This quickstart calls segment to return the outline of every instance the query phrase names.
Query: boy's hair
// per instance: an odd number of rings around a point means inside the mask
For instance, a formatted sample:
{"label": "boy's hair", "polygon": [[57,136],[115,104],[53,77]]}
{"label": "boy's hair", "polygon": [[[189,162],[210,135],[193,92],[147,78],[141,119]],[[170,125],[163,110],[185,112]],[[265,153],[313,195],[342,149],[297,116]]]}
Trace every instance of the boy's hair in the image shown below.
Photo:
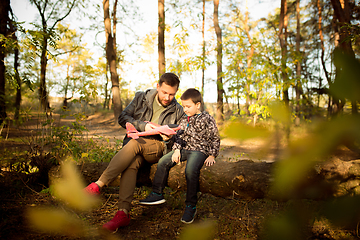
{"label": "boy's hair", "polygon": [[186,90],[182,95],[180,99],[183,100],[187,100],[191,99],[194,103],[195,104],[199,102],[202,104],[203,103],[201,94],[197,89],[193,88],[190,88]]}
{"label": "boy's hair", "polygon": [[180,82],[179,78],[176,74],[172,73],[164,73],[160,78],[159,82],[159,86],[161,86],[163,82],[164,83],[172,87],[177,87],[178,89]]}

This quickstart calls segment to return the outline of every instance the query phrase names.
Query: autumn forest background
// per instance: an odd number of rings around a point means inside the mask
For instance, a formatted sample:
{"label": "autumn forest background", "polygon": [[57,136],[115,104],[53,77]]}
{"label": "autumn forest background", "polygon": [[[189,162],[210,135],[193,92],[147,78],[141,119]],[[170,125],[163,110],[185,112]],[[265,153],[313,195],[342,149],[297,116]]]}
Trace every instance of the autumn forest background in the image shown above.
{"label": "autumn forest background", "polygon": [[[3,200],[1,214],[6,220],[0,224],[0,237],[15,239],[39,238],[122,239],[191,239],[187,234],[198,239],[351,239],[359,238],[360,209],[358,205],[360,177],[360,119],[359,115],[360,95],[360,2],[356,0],[278,0],[278,6],[265,17],[253,19],[257,10],[253,1],[241,0],[180,0],[159,0],[153,15],[157,15],[157,24],[139,35],[137,30],[141,25],[148,26],[147,14],[142,15],[142,6],[137,1],[107,0],[100,2],[76,0],[22,0],[34,9],[36,17],[33,21],[21,22],[13,10],[12,0],[2,0],[0,5],[0,135],[1,163],[0,178],[5,190],[0,194]],[[166,72],[173,72],[180,76],[181,82],[177,98],[189,87],[197,87],[204,96],[206,110],[215,117],[221,133],[223,154],[218,163],[227,173],[216,170],[204,170],[202,184],[202,209],[194,228],[186,228],[172,221],[181,209],[181,203],[175,199],[184,197],[169,180],[169,204],[161,210],[170,217],[159,216],[155,219],[153,210],[145,210],[135,204],[133,213],[136,223],[114,235],[102,235],[96,229],[114,209],[116,198],[111,189],[103,195],[103,206],[96,211],[90,201],[81,198],[82,205],[57,192],[67,180],[82,181],[76,177],[79,171],[87,183],[99,173],[95,171],[106,165],[121,147],[123,132],[115,120],[137,92],[155,87],[160,75]],[[75,168],[64,165],[70,175],[63,172],[63,183],[53,183],[51,173],[58,172],[64,162],[73,162]],[[150,188],[141,183],[135,194],[135,201],[146,195]],[[47,207],[28,212],[29,207]],[[214,182],[219,188],[208,186],[206,182]],[[92,169],[93,176],[89,176],[84,169]],[[53,219],[55,228],[46,228]],[[20,233],[16,230],[25,226],[26,230]]]}

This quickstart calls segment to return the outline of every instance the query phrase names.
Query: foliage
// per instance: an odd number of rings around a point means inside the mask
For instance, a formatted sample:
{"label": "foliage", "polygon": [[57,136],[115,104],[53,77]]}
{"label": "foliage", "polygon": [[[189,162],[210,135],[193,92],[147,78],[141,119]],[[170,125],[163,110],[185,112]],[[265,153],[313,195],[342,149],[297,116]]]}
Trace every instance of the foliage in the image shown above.
{"label": "foliage", "polygon": [[[308,186],[305,184],[309,173],[319,162],[327,160],[331,153],[339,147],[344,145],[351,149],[360,153],[360,117],[357,115],[344,115],[324,122],[320,122],[312,127],[312,132],[305,137],[293,140],[289,144],[281,155],[279,160],[275,165],[273,172],[273,180],[269,195],[276,199],[287,200],[296,198],[298,196],[307,196],[313,198],[321,197],[321,193],[325,190],[323,186]],[[348,196],[332,199],[326,199],[325,204],[316,208],[305,211],[296,204],[293,205],[273,219],[269,219],[268,226],[268,231],[261,237],[264,239],[286,239],[298,237],[294,239],[304,239],[307,227],[309,223],[314,221],[314,212],[320,212],[320,215],[329,218],[331,222],[340,226],[356,226],[360,218],[359,215],[360,209],[357,203],[359,198],[354,188],[354,192],[349,192]],[[358,81],[355,76],[359,68],[350,66],[357,66],[359,60],[348,58],[344,55],[338,53],[334,55],[336,64],[341,64],[341,71],[347,71],[339,75],[337,81],[347,81],[348,87],[359,91]],[[230,137],[242,140],[255,137],[270,138],[277,135],[270,134],[267,130],[258,127],[254,128],[240,123],[233,122],[225,130],[225,134]],[[271,111],[274,121],[286,125],[290,125],[290,112],[281,104],[276,104],[271,107]],[[339,95],[345,98],[353,99],[355,96],[352,91],[343,91],[340,87],[335,89]],[[346,64],[351,67],[345,67]]]}

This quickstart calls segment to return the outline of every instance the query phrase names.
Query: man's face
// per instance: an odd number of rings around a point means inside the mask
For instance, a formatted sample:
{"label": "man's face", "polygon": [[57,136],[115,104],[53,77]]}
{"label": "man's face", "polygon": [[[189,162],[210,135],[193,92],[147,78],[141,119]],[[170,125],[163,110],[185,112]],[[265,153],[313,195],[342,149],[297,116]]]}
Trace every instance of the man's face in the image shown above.
{"label": "man's face", "polygon": [[157,85],[158,99],[161,105],[165,107],[169,105],[174,98],[176,93],[178,89],[176,86],[173,87],[163,82],[161,86],[158,83]]}

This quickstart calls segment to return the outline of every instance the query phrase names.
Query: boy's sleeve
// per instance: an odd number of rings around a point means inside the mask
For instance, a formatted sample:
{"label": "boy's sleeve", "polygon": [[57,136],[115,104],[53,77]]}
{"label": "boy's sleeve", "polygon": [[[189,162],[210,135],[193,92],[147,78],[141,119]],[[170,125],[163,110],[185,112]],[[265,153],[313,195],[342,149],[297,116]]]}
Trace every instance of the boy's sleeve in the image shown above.
{"label": "boy's sleeve", "polygon": [[209,154],[215,157],[216,157],[219,155],[220,145],[220,137],[216,123],[215,119],[212,116],[209,120],[208,125],[208,130],[210,134],[210,147]]}
{"label": "boy's sleeve", "polygon": [[181,150],[182,146],[182,141],[183,141],[180,136],[180,134],[182,134],[184,130],[183,131],[184,127],[184,118],[181,118],[179,122],[179,124],[181,127],[181,129],[177,131],[177,133],[173,136],[173,140],[174,142],[172,148],[172,150],[176,150],[177,149]]}

